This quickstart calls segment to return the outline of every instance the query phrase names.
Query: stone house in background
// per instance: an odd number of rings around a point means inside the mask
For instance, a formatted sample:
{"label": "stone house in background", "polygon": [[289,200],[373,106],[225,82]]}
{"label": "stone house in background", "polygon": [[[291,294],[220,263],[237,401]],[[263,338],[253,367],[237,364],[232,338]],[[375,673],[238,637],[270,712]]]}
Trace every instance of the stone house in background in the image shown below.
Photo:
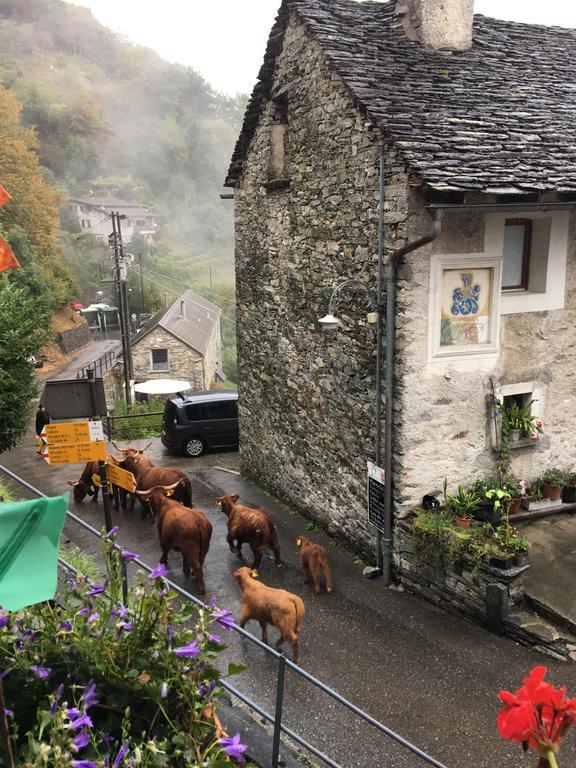
{"label": "stone house in background", "polygon": [[512,471],[529,481],[549,466],[575,467],[576,273],[576,31],[473,16],[473,0],[407,0],[405,4],[327,0],[284,0],[273,28],[257,84],[250,99],[226,183],[234,188],[241,458],[244,471],[361,552],[375,554],[375,536],[366,513],[366,462],[374,457],[375,346],[373,328],[351,310],[340,333],[324,334],[319,325],[334,285],[352,277],[374,291],[378,274],[380,187],[382,181],[383,261],[390,264],[401,247],[434,233],[436,239],[398,259],[393,417],[392,488],[395,521],[409,513],[427,493],[440,491],[445,476],[451,489],[495,471],[492,422],[485,407],[487,394],[529,403],[545,423],[542,437],[512,452]]}
{"label": "stone house in background", "polygon": [[177,378],[189,381],[193,390],[210,390],[217,381],[223,379],[221,343],[221,309],[189,289],[172,304],[158,311],[140,330],[131,341],[135,383],[153,379]]}
{"label": "stone house in background", "polygon": [[138,203],[134,203],[117,198],[91,197],[71,197],[68,201],[68,209],[78,221],[84,233],[94,235],[107,242],[112,230],[110,220],[107,215],[117,211],[124,217],[122,221],[122,237],[124,244],[129,244],[136,235],[152,236],[156,230],[156,224],[154,214],[146,207]]}

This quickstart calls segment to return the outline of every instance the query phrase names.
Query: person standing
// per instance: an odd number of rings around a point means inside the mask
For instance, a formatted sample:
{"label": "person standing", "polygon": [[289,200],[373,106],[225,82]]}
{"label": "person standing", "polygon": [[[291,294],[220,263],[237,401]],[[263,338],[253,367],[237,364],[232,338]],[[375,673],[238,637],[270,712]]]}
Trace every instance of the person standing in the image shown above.
{"label": "person standing", "polygon": [[36,415],[36,424],[35,428],[36,434],[36,452],[41,454],[43,442],[40,436],[45,426],[51,422],[51,418],[48,412],[44,408],[44,407],[40,402]]}

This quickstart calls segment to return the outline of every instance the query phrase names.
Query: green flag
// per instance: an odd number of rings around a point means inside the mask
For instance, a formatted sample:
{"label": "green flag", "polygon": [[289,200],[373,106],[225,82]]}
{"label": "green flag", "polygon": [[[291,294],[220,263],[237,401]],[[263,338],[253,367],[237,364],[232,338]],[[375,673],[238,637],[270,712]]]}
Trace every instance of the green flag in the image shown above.
{"label": "green flag", "polygon": [[52,599],[56,593],[59,543],[68,505],[68,493],[61,497],[34,499],[36,500],[0,504],[0,606],[11,611],[16,611],[26,606]]}

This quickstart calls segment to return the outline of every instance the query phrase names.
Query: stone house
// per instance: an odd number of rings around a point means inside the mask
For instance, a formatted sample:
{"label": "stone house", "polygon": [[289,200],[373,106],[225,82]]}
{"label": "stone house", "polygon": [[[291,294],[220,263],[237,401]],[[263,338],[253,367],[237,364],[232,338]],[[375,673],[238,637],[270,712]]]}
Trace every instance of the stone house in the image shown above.
{"label": "stone house", "polygon": [[140,330],[131,342],[135,384],[150,379],[178,378],[189,381],[193,390],[210,390],[218,379],[222,380],[221,333],[221,309],[189,289],[172,304],[158,311]]}
{"label": "stone house", "polygon": [[373,328],[354,307],[338,307],[345,324],[338,334],[323,333],[317,320],[326,313],[333,286],[353,278],[375,293],[380,271],[389,300],[377,296],[378,329],[396,369],[385,381],[389,397],[378,414],[393,449],[383,452],[395,523],[431,492],[439,492],[445,476],[451,489],[495,471],[494,426],[486,407],[486,395],[519,400],[544,419],[544,435],[512,451],[513,472],[529,481],[548,466],[575,467],[576,261],[576,64],[576,31],[473,16],[473,0],[408,0],[401,4],[338,0],[283,0],[225,181],[234,190],[241,446],[242,470],[356,548],[373,557],[377,543],[366,513],[366,461],[374,459],[376,354]]}

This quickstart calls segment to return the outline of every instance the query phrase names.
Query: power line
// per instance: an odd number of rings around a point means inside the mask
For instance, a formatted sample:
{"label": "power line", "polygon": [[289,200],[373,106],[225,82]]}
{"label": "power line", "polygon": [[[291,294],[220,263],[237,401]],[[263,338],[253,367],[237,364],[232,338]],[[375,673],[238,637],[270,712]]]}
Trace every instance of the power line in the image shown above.
{"label": "power line", "polygon": [[[169,287],[145,274],[142,276],[147,280],[160,287],[172,293],[176,296],[181,295],[181,291],[177,291],[174,289]],[[236,324],[236,320],[225,314],[220,309],[221,316],[229,321],[235,325]],[[194,304],[199,307],[205,311],[211,311],[203,305],[189,298],[190,303]],[[139,270],[135,267],[133,265],[129,265],[129,268],[137,274],[139,274]]]}

